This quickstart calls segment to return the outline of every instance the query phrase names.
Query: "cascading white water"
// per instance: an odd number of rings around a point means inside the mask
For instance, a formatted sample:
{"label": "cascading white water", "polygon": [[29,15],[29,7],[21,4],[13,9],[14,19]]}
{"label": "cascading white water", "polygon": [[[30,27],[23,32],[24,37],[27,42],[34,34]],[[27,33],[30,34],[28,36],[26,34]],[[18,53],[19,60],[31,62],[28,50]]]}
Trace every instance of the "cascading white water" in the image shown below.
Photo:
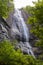
{"label": "cascading white water", "polygon": [[[20,23],[21,21],[21,25],[20,28],[22,28],[23,31],[22,32],[24,36],[26,39],[27,42],[29,39],[29,34],[28,29],[25,23],[20,10],[16,9],[15,12],[14,17],[15,15]],[[20,30],[20,31],[21,31],[22,30]]]}
{"label": "cascading white water", "polygon": [[[19,31],[22,35],[22,37],[25,38],[25,41],[23,42],[24,46],[25,44],[28,49],[26,49],[27,53],[33,55],[31,56],[35,57],[33,51],[32,52],[32,47],[30,45],[28,41],[29,41],[29,32],[26,24],[25,23],[24,19],[23,19],[21,11],[17,9],[15,9],[14,17],[18,20],[15,22],[19,25],[18,28],[19,26]],[[14,25],[14,21],[12,27],[13,30]],[[24,36],[25,37],[23,37],[23,36]]]}

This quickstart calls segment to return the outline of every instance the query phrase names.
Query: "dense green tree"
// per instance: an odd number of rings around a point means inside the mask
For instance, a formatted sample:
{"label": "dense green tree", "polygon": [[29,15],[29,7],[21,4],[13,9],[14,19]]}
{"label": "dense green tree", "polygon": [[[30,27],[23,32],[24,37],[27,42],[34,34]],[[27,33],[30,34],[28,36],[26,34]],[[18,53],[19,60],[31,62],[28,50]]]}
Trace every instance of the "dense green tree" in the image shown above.
{"label": "dense green tree", "polygon": [[37,62],[36,59],[35,60],[32,56],[26,55],[22,55],[24,54],[20,52],[22,51],[16,50],[18,51],[14,50],[14,48],[10,42],[6,40],[7,41],[3,40],[5,41],[0,42],[0,65],[36,65],[40,64],[38,60]]}
{"label": "dense green tree", "polygon": [[0,16],[5,17],[5,18],[9,16],[7,15],[13,10],[13,6],[12,1],[14,0],[0,0]]}
{"label": "dense green tree", "polygon": [[[43,12],[43,1],[41,0],[37,2],[35,2],[35,6],[30,8],[30,10],[31,12],[30,13],[31,15],[30,18],[28,18],[28,23],[31,25],[31,33],[33,33],[38,39],[36,43],[36,46],[41,48],[42,51],[43,50],[43,13],[42,13]],[[43,52],[42,52],[42,57],[43,57]],[[32,9],[33,8],[33,9]],[[29,10],[29,9],[28,9]],[[29,11],[28,11],[29,12]],[[41,56],[40,57],[41,57]]]}

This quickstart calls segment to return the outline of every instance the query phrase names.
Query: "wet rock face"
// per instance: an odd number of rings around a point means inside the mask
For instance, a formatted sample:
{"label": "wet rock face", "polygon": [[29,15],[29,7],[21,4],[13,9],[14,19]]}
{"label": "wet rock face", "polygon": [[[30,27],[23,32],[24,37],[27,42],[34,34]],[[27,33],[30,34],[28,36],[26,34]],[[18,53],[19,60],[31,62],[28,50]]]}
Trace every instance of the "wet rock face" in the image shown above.
{"label": "wet rock face", "polygon": [[9,39],[8,33],[6,29],[6,27],[5,29],[1,23],[0,25],[0,41],[4,40],[5,39]]}
{"label": "wet rock face", "polygon": [[22,25],[20,21],[18,20],[19,19],[19,16],[17,20],[16,16],[15,18],[15,16],[11,17],[13,18],[13,21],[11,29],[11,35],[15,40],[15,38],[20,41],[24,41],[23,42],[26,40],[24,35]]}
{"label": "wet rock face", "polygon": [[[12,40],[17,39],[19,41],[23,41],[23,43],[25,39],[23,35],[23,38],[22,35],[20,31],[19,30],[19,24],[21,24],[16,22],[15,24],[15,19],[17,18],[14,18],[14,29],[12,29],[12,24],[10,28],[10,25],[8,25],[9,23],[9,19],[7,23],[3,18],[0,17],[0,41],[2,41],[4,39]],[[16,21],[17,21],[17,20],[16,19]],[[12,20],[12,22],[13,22],[13,21]]]}
{"label": "wet rock face", "polygon": [[[0,21],[1,21],[0,24],[0,41],[3,41],[5,39],[9,39],[8,32],[6,28],[5,28],[3,23],[4,23],[4,21],[2,22],[1,18]],[[6,24],[5,26],[7,26]]]}
{"label": "wet rock face", "polygon": [[[10,28],[10,24],[8,27],[9,22],[8,24],[9,21],[7,22],[3,20],[5,19],[1,18],[0,19],[0,41],[2,41],[4,39],[12,40],[17,39],[19,41],[24,41],[25,40],[22,36],[21,32],[19,32],[19,22],[17,27],[17,25],[14,21],[14,29],[12,29],[12,25]],[[15,17],[14,20],[15,22]],[[13,21],[12,20],[12,22],[13,22]]]}

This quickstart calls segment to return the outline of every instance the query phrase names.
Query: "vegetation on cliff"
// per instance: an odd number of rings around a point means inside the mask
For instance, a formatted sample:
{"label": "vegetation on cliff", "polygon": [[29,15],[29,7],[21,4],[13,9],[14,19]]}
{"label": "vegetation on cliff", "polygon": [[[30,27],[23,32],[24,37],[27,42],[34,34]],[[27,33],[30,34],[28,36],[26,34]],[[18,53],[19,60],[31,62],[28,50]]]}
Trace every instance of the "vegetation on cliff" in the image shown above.
{"label": "vegetation on cliff", "polygon": [[42,52],[39,56],[40,60],[42,58],[43,59],[43,12],[42,14],[43,10],[43,0],[38,0],[38,2],[34,2],[35,6],[33,7],[28,6],[25,8],[23,9],[29,13],[27,14],[31,14],[32,15],[28,18],[28,22],[27,23],[31,25],[31,29],[30,32],[34,34],[38,39],[37,38],[35,46],[39,48],[40,48],[40,49]]}
{"label": "vegetation on cliff", "polygon": [[[33,56],[25,55],[23,53],[22,54],[20,50],[16,50],[18,51],[14,50],[14,46],[12,46],[12,45],[7,39],[5,42],[5,40],[1,42],[0,43],[0,65],[40,65],[40,62],[32,57]],[[42,65],[42,61],[41,64]]]}
{"label": "vegetation on cliff", "polygon": [[0,0],[0,16],[5,18],[8,17],[9,13],[12,11],[14,6],[13,7],[12,1],[14,0]]}

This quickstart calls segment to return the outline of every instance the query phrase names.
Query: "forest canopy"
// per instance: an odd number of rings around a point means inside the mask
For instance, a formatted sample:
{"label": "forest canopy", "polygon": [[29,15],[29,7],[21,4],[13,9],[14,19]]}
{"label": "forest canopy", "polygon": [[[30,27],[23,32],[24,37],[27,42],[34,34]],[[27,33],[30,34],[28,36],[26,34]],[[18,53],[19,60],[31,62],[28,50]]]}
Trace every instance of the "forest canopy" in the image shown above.
{"label": "forest canopy", "polygon": [[6,17],[4,18],[8,17],[8,14],[12,11],[14,6],[12,2],[14,0],[0,0],[0,16],[2,17]]}

